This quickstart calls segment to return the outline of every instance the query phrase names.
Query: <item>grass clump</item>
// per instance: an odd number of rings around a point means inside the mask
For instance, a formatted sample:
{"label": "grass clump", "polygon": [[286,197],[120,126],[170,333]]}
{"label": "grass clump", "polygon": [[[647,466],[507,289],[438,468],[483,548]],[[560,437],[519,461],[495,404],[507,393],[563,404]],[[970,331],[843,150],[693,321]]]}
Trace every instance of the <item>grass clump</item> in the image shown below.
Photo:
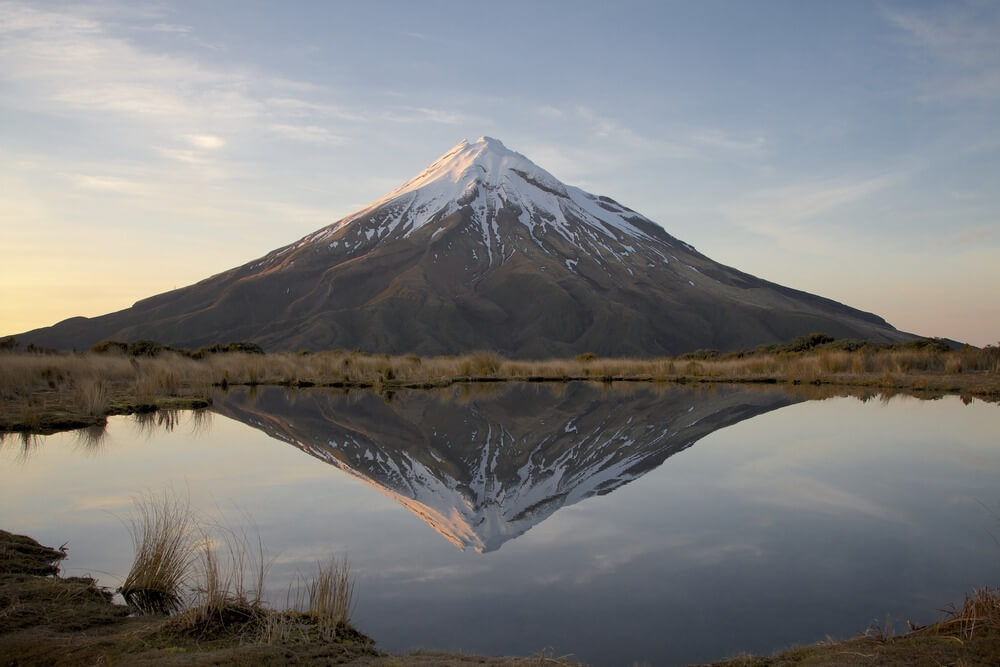
{"label": "grass clump", "polygon": [[162,628],[163,635],[197,641],[233,641],[256,644],[274,644],[317,641],[332,642],[351,641],[360,645],[370,645],[372,641],[349,626],[354,589],[347,560],[333,558],[318,567],[313,576],[299,578],[288,594],[288,609],[272,609],[262,596],[269,565],[261,540],[218,526],[207,529],[193,517],[188,504],[172,494],[160,496],[147,495],[137,500],[130,530],[136,550],[134,563],[119,591],[130,608],[138,614],[161,614],[170,616]]}
{"label": "grass clump", "polygon": [[189,503],[167,493],[160,497],[146,496],[136,501],[135,514],[131,522],[131,532],[135,549],[135,559],[119,591],[128,605],[140,614],[158,613],[167,614],[180,610],[184,602],[184,587],[188,579],[193,553],[191,536],[193,526]]}
{"label": "grass clump", "polygon": [[963,603],[957,606],[953,606],[946,611],[948,618],[940,624],[964,639],[970,639],[983,632],[1000,632],[1000,589],[991,589],[984,587],[973,591],[965,596]]}
{"label": "grass clump", "polygon": [[269,612],[262,598],[262,592],[268,564],[265,558],[263,546],[258,538],[255,549],[246,534],[218,528],[224,536],[220,541],[203,529],[196,548],[195,573],[191,604],[182,610],[170,623],[170,629],[177,633],[196,638],[215,638],[228,635],[245,636],[255,639],[261,635]]}
{"label": "grass clump", "polygon": [[305,583],[304,587],[307,593],[307,602],[304,611],[316,620],[321,629],[335,633],[338,627],[348,623],[353,600],[353,583],[350,577],[350,569],[347,559],[332,558],[325,563],[318,565],[318,569],[312,579]]}

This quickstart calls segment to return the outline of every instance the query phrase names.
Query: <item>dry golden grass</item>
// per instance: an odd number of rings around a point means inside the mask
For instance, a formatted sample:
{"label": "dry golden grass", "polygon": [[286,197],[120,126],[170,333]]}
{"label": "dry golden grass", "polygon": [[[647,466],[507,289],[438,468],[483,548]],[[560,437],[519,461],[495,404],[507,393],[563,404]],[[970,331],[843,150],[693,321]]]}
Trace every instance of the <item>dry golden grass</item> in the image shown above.
{"label": "dry golden grass", "polygon": [[693,358],[598,358],[590,354],[568,359],[507,360],[492,352],[478,352],[465,355],[422,358],[412,355],[372,355],[337,350],[307,354],[278,353],[258,354],[239,352],[209,355],[197,360],[170,350],[154,356],[128,357],[121,354],[51,354],[3,353],[0,368],[0,430],[43,431],[102,422],[104,416],[167,407],[192,407],[192,402],[209,400],[215,387],[258,385],[368,387],[383,391],[440,386],[463,382],[536,381],[560,382],[569,380],[667,382],[763,382],[804,384],[808,383],[959,392],[993,398],[1000,396],[1000,348],[945,350],[940,347],[886,348],[867,346],[852,350],[824,347],[802,352],[758,352],[723,355],[707,354]]}
{"label": "dry golden grass", "polygon": [[190,603],[170,621],[170,628],[173,632],[197,638],[207,638],[222,635],[239,635],[257,641],[268,626],[268,617],[275,613],[266,606],[262,595],[268,564],[259,537],[255,547],[245,533],[238,533],[218,526],[212,531],[199,527],[200,536],[193,548],[197,554],[192,567]]}
{"label": "dry golden grass", "polygon": [[193,554],[191,541],[192,517],[188,503],[166,493],[161,497],[145,496],[135,501],[135,514],[131,523],[131,532],[135,549],[133,564],[122,585],[120,591],[127,604],[140,613],[171,613],[180,609],[184,602],[184,588],[188,578]]}
{"label": "dry golden grass", "polygon": [[349,620],[353,597],[353,583],[350,578],[350,568],[346,559],[340,560],[332,557],[327,563],[318,565],[318,571],[306,585],[307,595],[307,604],[304,611],[321,620],[322,625],[332,630]]}
{"label": "dry golden grass", "polygon": [[347,561],[334,558],[320,565],[313,577],[300,577],[289,594],[289,608],[283,611],[270,608],[262,595],[269,566],[261,540],[218,526],[208,529],[192,515],[187,502],[165,492],[162,496],[146,495],[136,500],[131,530],[135,548],[134,563],[119,590],[131,609],[140,614],[163,614],[171,616],[166,629],[171,633],[197,639],[237,637],[256,643],[286,642],[294,637],[307,641],[318,638],[328,642],[358,634],[349,626],[354,586]]}
{"label": "dry golden grass", "polygon": [[954,606],[947,611],[948,618],[939,625],[939,629],[955,633],[961,638],[968,639],[981,632],[992,631],[996,632],[1000,631],[1000,590],[993,590],[985,587],[980,589],[974,589],[971,593],[966,595],[963,603],[959,606]]}
{"label": "dry golden grass", "polygon": [[794,647],[766,657],[745,654],[714,664],[727,667],[762,667],[772,665],[810,665],[815,666],[870,665],[1000,665],[1000,592],[985,588],[972,591],[961,604],[948,609],[943,620],[921,627],[907,621],[910,630],[898,633],[891,618],[871,624],[863,635],[840,641],[829,639],[814,645]]}

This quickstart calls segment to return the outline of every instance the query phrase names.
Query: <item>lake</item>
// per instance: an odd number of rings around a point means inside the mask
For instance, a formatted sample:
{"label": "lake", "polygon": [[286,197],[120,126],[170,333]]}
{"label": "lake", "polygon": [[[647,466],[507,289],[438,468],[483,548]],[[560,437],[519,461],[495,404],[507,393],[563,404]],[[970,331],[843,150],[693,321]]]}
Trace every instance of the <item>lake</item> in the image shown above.
{"label": "lake", "polygon": [[905,631],[907,620],[927,624],[974,587],[997,584],[1000,566],[1000,407],[977,400],[829,396],[789,388],[572,383],[465,386],[382,396],[366,391],[235,389],[216,395],[212,411],[109,418],[108,428],[28,439],[8,435],[0,446],[0,527],[70,551],[62,572],[92,575],[114,588],[128,570],[133,549],[127,526],[135,496],[170,491],[188,499],[203,519],[262,539],[270,561],[267,597],[283,606],[291,580],[333,555],[348,557],[356,584],[353,622],[387,651],[405,651],[417,647],[491,654],[530,654],[545,649],[597,665],[678,664],[852,636],[876,621]]}

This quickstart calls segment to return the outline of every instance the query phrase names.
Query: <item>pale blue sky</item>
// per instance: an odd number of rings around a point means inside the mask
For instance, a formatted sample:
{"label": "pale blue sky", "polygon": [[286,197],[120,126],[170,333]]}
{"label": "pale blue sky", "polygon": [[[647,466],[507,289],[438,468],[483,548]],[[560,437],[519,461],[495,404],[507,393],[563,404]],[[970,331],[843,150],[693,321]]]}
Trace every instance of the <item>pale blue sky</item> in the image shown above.
{"label": "pale blue sky", "polygon": [[72,315],[98,315],[251,260],[365,205],[416,173],[463,138],[493,135],[568,183],[620,200],[715,259],[762,277],[879,313],[900,329],[986,344],[1000,340],[1000,2],[761,2],[220,2],[0,2],[0,254],[0,335],[49,324]]}

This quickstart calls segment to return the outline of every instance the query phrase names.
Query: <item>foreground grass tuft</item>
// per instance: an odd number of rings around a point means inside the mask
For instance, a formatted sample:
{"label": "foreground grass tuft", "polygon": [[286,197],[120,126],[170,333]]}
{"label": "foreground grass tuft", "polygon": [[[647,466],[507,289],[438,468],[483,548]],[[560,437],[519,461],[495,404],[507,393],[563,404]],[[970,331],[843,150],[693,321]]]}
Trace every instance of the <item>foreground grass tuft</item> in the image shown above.
{"label": "foreground grass tuft", "polygon": [[305,582],[303,587],[307,593],[307,602],[304,611],[315,619],[322,630],[335,634],[338,627],[348,622],[353,600],[353,583],[350,578],[350,569],[346,558],[342,560],[331,558],[327,563],[318,565],[318,570],[310,581]]}
{"label": "foreground grass tuft", "polygon": [[284,610],[273,610],[262,597],[269,564],[261,541],[219,526],[207,529],[192,516],[188,503],[167,492],[161,496],[147,495],[137,500],[131,531],[135,547],[135,561],[120,590],[129,607],[136,613],[170,615],[162,630],[168,635],[203,641],[226,639],[262,644],[308,641],[338,642],[347,638],[363,643],[371,641],[349,626],[354,587],[347,560],[333,558],[318,567],[312,578],[299,577],[293,590],[289,591],[290,607]]}
{"label": "foreground grass tuft", "polygon": [[1000,633],[1000,589],[991,589],[984,587],[973,591],[965,596],[963,603],[959,606],[954,606],[947,610],[949,618],[939,625],[965,639],[971,639],[978,633],[991,632]]}
{"label": "foreground grass tuft", "polygon": [[138,612],[145,614],[156,613],[167,614],[178,611],[184,604],[183,594],[192,561],[193,552],[191,538],[193,525],[190,508],[187,502],[166,493],[161,497],[146,496],[135,501],[135,515],[131,522],[131,532],[135,549],[133,564],[122,585],[120,591],[127,604]]}

